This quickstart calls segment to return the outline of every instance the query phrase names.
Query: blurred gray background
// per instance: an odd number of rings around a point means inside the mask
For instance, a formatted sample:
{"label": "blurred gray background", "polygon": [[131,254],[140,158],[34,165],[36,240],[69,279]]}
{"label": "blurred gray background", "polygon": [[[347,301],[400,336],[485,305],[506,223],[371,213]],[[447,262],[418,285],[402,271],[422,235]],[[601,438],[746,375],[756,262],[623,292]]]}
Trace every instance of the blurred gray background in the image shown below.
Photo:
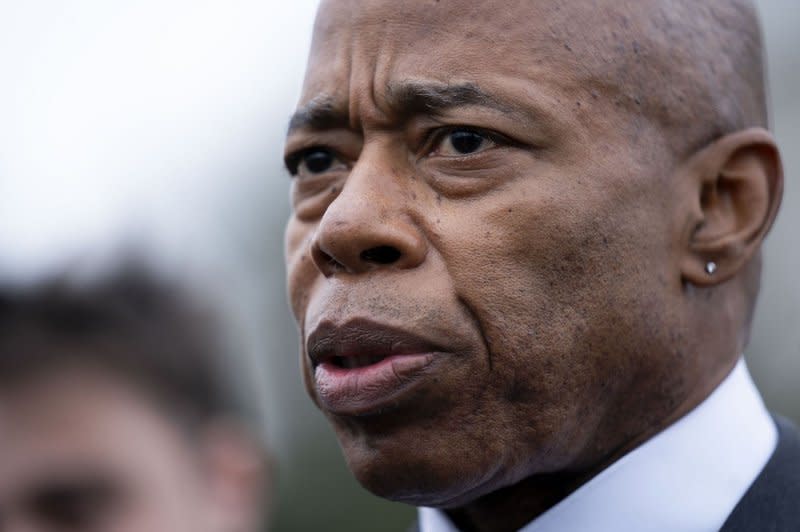
{"label": "blurred gray background", "polygon": [[[296,331],[288,313],[283,286],[282,231],[288,212],[288,179],[281,165],[283,131],[299,92],[316,2],[164,0],[115,1],[101,0],[1,0],[0,11],[0,276],[30,280],[65,267],[89,274],[108,265],[120,250],[134,246],[167,270],[182,275],[215,294],[228,313],[242,356],[242,386],[256,399],[276,464],[277,488],[272,530],[404,530],[413,517],[413,509],[379,500],[364,492],[349,476],[330,430],[302,392],[297,356]],[[783,151],[787,181],[783,209],[767,244],[762,294],[747,360],[769,407],[800,421],[800,291],[795,275],[800,269],[800,241],[797,236],[800,206],[796,175],[800,165],[800,0],[763,0],[759,2],[766,36],[774,129]]]}

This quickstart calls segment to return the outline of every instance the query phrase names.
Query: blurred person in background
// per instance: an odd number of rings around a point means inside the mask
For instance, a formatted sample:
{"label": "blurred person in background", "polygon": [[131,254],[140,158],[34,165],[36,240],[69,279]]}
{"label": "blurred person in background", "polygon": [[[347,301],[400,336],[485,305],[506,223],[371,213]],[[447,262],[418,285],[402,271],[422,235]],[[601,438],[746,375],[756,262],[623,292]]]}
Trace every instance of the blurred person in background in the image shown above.
{"label": "blurred person in background", "polygon": [[741,357],[747,344],[760,283],[762,244],[778,212],[783,190],[782,160],[767,122],[761,38],[754,6],[746,0],[517,2],[329,0],[319,8],[302,96],[288,131],[285,161],[292,178],[293,213],[286,231],[289,295],[300,330],[304,376],[308,392],[333,425],[351,470],[362,484],[378,496],[419,506],[421,531],[630,531],[797,530],[800,525],[800,435],[789,421],[769,415]]}
{"label": "blurred person in background", "polygon": [[29,286],[0,286],[0,529],[4,532],[72,531],[143,532],[250,532],[262,529],[266,488],[264,452],[246,419],[243,401],[236,393],[218,321],[183,290],[158,280],[139,266],[124,267],[105,279],[79,283],[62,277]]}

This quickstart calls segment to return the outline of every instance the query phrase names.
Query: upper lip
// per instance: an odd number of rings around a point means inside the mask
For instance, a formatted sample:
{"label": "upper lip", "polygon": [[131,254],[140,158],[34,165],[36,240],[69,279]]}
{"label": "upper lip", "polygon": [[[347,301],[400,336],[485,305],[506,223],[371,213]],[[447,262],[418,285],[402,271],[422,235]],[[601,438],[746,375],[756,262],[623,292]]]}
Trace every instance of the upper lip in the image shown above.
{"label": "upper lip", "polygon": [[314,366],[336,357],[361,356],[384,357],[445,351],[440,347],[419,335],[401,329],[364,319],[353,319],[341,325],[336,325],[329,321],[322,321],[309,335],[306,345],[308,354]]}

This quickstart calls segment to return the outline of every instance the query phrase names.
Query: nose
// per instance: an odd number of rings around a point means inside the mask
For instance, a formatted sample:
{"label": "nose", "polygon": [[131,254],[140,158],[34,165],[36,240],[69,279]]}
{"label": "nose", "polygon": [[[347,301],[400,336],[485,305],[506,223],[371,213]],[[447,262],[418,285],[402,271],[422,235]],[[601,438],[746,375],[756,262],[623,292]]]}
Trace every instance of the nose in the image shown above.
{"label": "nose", "polygon": [[427,252],[426,240],[410,214],[408,193],[402,188],[409,185],[400,178],[391,175],[377,164],[364,160],[363,156],[353,168],[337,198],[329,205],[320,222],[311,244],[311,257],[318,270],[328,277],[340,272],[355,274],[381,269],[412,269],[423,262]]}

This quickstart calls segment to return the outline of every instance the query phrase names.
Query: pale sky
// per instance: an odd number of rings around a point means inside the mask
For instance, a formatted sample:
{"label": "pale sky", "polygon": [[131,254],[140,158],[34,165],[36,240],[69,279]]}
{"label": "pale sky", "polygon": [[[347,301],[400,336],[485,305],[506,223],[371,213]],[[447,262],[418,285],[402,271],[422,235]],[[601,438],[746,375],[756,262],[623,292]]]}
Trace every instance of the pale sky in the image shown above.
{"label": "pale sky", "polygon": [[196,254],[202,257],[224,254],[219,216],[220,204],[255,189],[260,195],[270,191],[241,166],[254,159],[277,161],[282,150],[280,136],[300,83],[316,1],[180,0],[138,0],[134,2],[99,0],[0,0],[0,182],[0,272],[26,276],[116,244],[117,240],[136,238],[170,254]]}

